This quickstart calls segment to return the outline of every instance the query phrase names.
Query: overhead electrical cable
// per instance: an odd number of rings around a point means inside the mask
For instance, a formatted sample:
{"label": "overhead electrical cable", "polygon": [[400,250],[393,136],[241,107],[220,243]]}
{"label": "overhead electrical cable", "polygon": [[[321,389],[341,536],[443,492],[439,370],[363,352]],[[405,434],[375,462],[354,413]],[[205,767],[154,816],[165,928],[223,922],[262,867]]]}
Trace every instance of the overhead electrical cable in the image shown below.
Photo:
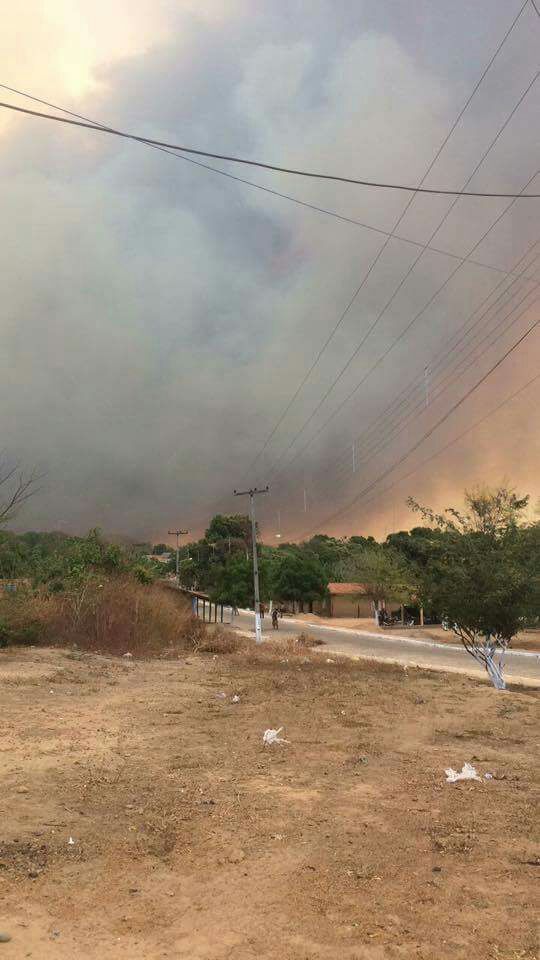
{"label": "overhead electrical cable", "polygon": [[[446,359],[487,314],[494,309],[511,289],[520,279],[537,282],[533,277],[529,277],[528,272],[539,257],[537,253],[531,261],[522,266],[540,241],[536,240],[518,260],[514,266],[513,271],[521,270],[507,287],[498,294],[496,298],[476,320],[472,320],[484,307],[497,291],[504,281],[500,281],[474,309],[453,334],[443,343],[443,350],[436,360],[431,359],[427,366],[431,377],[445,363]],[[394,412],[396,405],[399,407],[408,393],[418,383],[424,386],[424,372],[422,372],[403,389],[391,402],[354,440],[355,444],[359,444],[369,433],[376,428],[380,429],[389,414]],[[515,290],[506,302],[497,307],[497,311],[508,304],[515,295]]]}
{"label": "overhead electrical cable", "polygon": [[[405,480],[411,477],[430,462],[440,456],[496,413],[507,404],[520,395],[534,383],[540,380],[540,373],[538,373],[519,388],[494,407],[487,413],[470,425],[463,431],[438,450],[422,460],[406,473],[401,476],[373,496],[368,498],[367,503],[373,502]],[[303,538],[312,532],[311,530],[299,535]]]}
{"label": "overhead electrical cable", "polygon": [[[143,143],[142,145],[166,154],[176,159],[181,160],[234,181],[317,212],[334,219],[415,247],[425,247],[422,242],[381,228],[300,199],[238,176],[168,149],[153,144]],[[101,121],[93,120],[59,105],[35,96],[27,92],[0,82],[0,88],[26,98],[32,101],[38,102],[77,118],[88,121],[104,129],[108,126]],[[496,265],[477,260],[469,260],[471,264],[506,275],[509,272]],[[430,251],[457,260],[462,259],[452,251],[433,246],[429,246]]]}
{"label": "overhead electrical cable", "polygon": [[[457,198],[452,203],[429,238],[424,249],[420,252],[398,284],[384,306],[379,312],[355,349],[305,421],[293,437],[278,459],[277,464],[285,456],[312,421],[335,387],[356,358],[365,343],[397,296],[416,266],[424,255],[428,245],[445,222],[457,202]],[[487,235],[517,200],[513,199],[506,206],[489,229],[471,249],[458,265],[454,268],[446,279],[439,287],[405,330],[405,332],[422,316],[436,298],[454,277],[463,267],[469,256],[476,251]],[[471,180],[497,142],[510,121],[520,106],[540,74],[537,72],[488,146],[467,181]],[[365,378],[358,384],[353,393],[359,388],[375,367],[373,367]],[[538,171],[529,180],[522,192],[532,183]],[[404,334],[401,334],[394,343],[398,342]],[[338,412],[347,400],[337,408]],[[383,359],[393,346],[383,355]]]}
{"label": "overhead electrical cable", "polygon": [[362,490],[344,507],[336,511],[322,522],[325,525],[332,522],[355,505],[365,494],[370,492],[380,481],[384,479],[415,452],[425,441],[430,438],[441,425],[447,421],[450,417],[491,375],[526,339],[540,324],[540,316],[529,327],[505,352],[473,386],[440,417],[435,424],[428,429],[402,456],[383,471]]}
{"label": "overhead electrical cable", "polygon": [[99,124],[54,115],[4,102],[0,102],[0,107],[26,115],[104,133],[154,146],[200,156],[247,165],[278,172],[314,179],[335,181],[380,189],[389,189],[414,193],[496,199],[538,199],[540,194],[519,195],[509,192],[467,191],[442,188],[421,188],[404,184],[388,183],[345,177],[339,175],[319,173],[285,167],[228,155],[215,153],[142,136]]}
{"label": "overhead electrical cable", "polygon": [[[363,472],[367,463],[373,463],[380,453],[396,441],[398,437],[406,431],[414,416],[416,423],[419,418],[418,413],[414,410],[387,434],[378,438],[364,454],[357,457],[357,471]],[[329,474],[326,482],[311,489],[311,504],[315,503],[320,499],[326,499],[329,494],[335,499],[353,479],[354,475],[349,468],[346,472],[342,469],[335,473]],[[458,380],[478,361],[473,357],[463,368],[459,370],[449,383],[440,386],[433,399],[431,409],[434,405],[452,384]],[[527,304],[488,346],[485,352],[489,350],[524,316],[529,312],[534,303]],[[512,312],[517,311],[522,304],[518,304],[504,319],[508,319]],[[427,413],[427,409],[420,404],[420,414]]]}
{"label": "overhead electrical cable", "polygon": [[[292,201],[297,202],[301,205],[309,207],[320,212],[329,214],[330,216],[334,216],[334,213],[304,202],[280,193],[270,190],[258,184],[239,178],[220,170],[201,163],[192,159],[173,152],[160,146],[149,144],[145,144],[173,156],[178,159],[182,159],[211,171],[225,176],[229,178],[254,187]],[[412,241],[407,238],[398,236],[394,231],[390,234],[385,231],[381,231],[377,228],[372,227],[359,221],[355,221],[350,218],[341,217],[339,214],[335,214],[336,217],[355,224],[366,229],[381,233],[388,237],[388,239],[394,238],[421,247],[425,250],[425,244],[416,241]],[[10,91],[19,95],[24,96],[53,108],[58,109],[67,114],[86,120],[89,119],[59,106],[43,100],[28,93],[1,83],[0,86]],[[469,261],[479,266],[486,267],[502,273],[506,276],[512,276],[511,272],[502,270],[496,266],[469,259]],[[431,247],[432,251],[442,254],[447,255],[456,259],[463,260],[457,255],[453,254],[449,251],[445,251],[438,248]],[[95,122],[101,127],[104,127],[104,124]],[[414,197],[411,197],[407,209]],[[456,127],[459,117],[454,126]],[[472,98],[472,93],[468,101]],[[435,156],[432,166],[436,159]],[[493,61],[496,54],[492,58]],[[448,136],[445,142],[447,142]],[[481,81],[479,81],[478,86]],[[93,123],[94,121],[89,121]],[[441,146],[440,151],[443,145]]]}
{"label": "overhead electrical cable", "polygon": [[[357,469],[361,469],[368,460],[372,460],[400,435],[406,430],[410,423],[427,409],[422,398],[415,407],[399,419],[387,433],[373,439],[364,450],[357,452]],[[448,376],[434,388],[431,404],[435,404],[445,392],[467,372],[473,365],[478,363],[476,352],[481,344],[491,336],[493,330],[478,344],[473,348],[470,355],[465,358],[466,363]],[[486,354],[524,316],[529,312],[533,303],[529,303],[485,346]],[[523,304],[527,298],[536,293],[539,284],[537,283],[534,289],[528,291],[519,303],[497,324],[496,329],[502,326]],[[333,473],[331,482],[335,491],[335,485],[350,478],[350,471],[340,470],[337,475]]]}
{"label": "overhead electrical cable", "polygon": [[[420,189],[432,170],[449,141],[495,60],[514,29],[527,6],[528,0],[525,0],[487,64],[447,134],[429,164],[419,184],[419,188],[414,195],[410,197],[408,202],[394,224],[393,230],[372,261],[357,287],[297,388],[258,452],[248,468],[249,474],[267,448],[312,374],[333,338],[347,316],[357,298],[386,249],[390,240],[404,218]],[[466,183],[467,187],[472,177]]]}
{"label": "overhead electrical cable", "polygon": [[[412,397],[421,391],[425,393],[425,369],[414,378],[364,430],[341,448],[341,453],[332,457],[327,466],[321,466],[324,471],[347,460],[350,465],[350,449],[354,444],[357,466],[362,455],[362,450],[369,441],[370,434],[377,432],[378,436],[385,429],[387,422],[400,413],[401,408],[408,405]],[[521,278],[517,277],[497,297],[475,321],[471,322],[473,318],[494,294],[497,288],[490,292],[468,317],[454,335],[445,342],[444,349],[437,360],[431,360],[428,366],[430,381],[446,364],[448,359],[471,332],[495,308],[498,303]],[[495,313],[507,306],[516,294],[515,290],[506,302],[497,307]],[[527,273],[531,265],[527,264],[523,269],[523,276]],[[526,281],[531,281],[537,286],[538,282],[527,276]],[[521,260],[526,258],[530,252],[530,248]],[[460,332],[468,326],[465,333]],[[537,240],[533,246],[537,245]]]}
{"label": "overhead electrical cable", "polygon": [[[330,415],[309,439],[294,455],[290,461],[277,471],[278,475],[298,459],[312,443],[335,418],[374,372],[426,311],[466,262],[466,257],[462,262],[445,280],[430,297],[419,312],[414,316],[360,380],[338,405]],[[515,201],[511,201],[501,212],[495,220],[470,250],[469,254],[475,251],[502,219],[513,205]],[[269,480],[276,475],[276,468],[307,426],[308,421],[306,421],[279,457],[270,473]],[[527,182],[523,190],[534,180],[540,171],[537,170]],[[342,375],[343,369],[334,381],[334,386]]]}
{"label": "overhead electrical cable", "polygon": [[[371,443],[370,435],[375,434],[378,439],[395,417],[401,415],[401,409],[409,407],[415,395],[421,394],[421,400],[415,409],[426,405],[426,379],[424,370],[413,379],[401,393],[353,440],[343,446],[340,455],[332,457],[327,466],[321,467],[325,473],[332,468],[343,465],[344,470],[350,470],[350,455],[351,447],[354,443],[357,469],[365,455],[365,451]],[[478,337],[479,331],[473,332],[475,328],[485,326],[482,322],[494,309],[497,303],[510,290],[509,286],[469,327],[467,331],[459,337],[448,340],[447,345],[452,344],[436,361],[432,361],[428,366],[430,383],[429,390],[430,398],[429,403],[433,402],[434,391],[440,386],[434,379],[437,375],[455,362],[457,356],[472,345],[465,340],[472,334],[472,341]],[[480,343],[486,342],[502,324],[540,284],[540,280],[527,277],[527,283],[533,283],[533,287],[528,289],[520,301],[512,307],[510,313],[488,330]],[[495,309],[495,314],[488,318],[487,325],[501,309],[505,309],[516,295],[521,296],[526,286],[510,294],[510,298]],[[478,310],[478,307],[463,325],[461,330]],[[474,353],[478,348],[479,342],[471,349]]]}

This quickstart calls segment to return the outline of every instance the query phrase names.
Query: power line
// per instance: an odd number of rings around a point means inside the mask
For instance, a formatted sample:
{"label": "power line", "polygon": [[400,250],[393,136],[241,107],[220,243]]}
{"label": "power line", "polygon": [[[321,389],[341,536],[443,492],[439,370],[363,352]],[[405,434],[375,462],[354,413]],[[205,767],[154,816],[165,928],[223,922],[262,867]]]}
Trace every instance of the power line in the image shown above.
{"label": "power line", "polygon": [[[338,405],[331,414],[304,445],[285,466],[290,466],[311,444],[338,414],[408,332],[421,316],[426,312],[437,297],[467,261],[465,257],[461,263],[452,271],[443,283],[431,296],[427,302],[422,308],[412,319],[355,386]],[[294,444],[320,407],[358,352],[358,347],[352,356],[334,380],[331,386],[326,392],[323,399],[293,438],[277,460],[274,469]],[[510,209],[515,201],[511,201],[484,233],[469,252],[474,252]],[[540,170],[537,170],[525,185],[524,190],[537,176]],[[275,477],[273,469],[270,476]],[[277,473],[282,472],[283,468]]]}
{"label": "power line", "polygon": [[[341,369],[308,417],[278,459],[278,463],[291,448],[313,419],[337,384],[356,357],[366,341],[376,327],[415,268],[425,253],[425,248],[421,251],[398,284],[392,294],[376,317],[347,361]],[[485,151],[466,182],[470,182],[496,143],[518,109],[540,74],[537,72]],[[439,294],[462,267],[466,261],[466,256],[450,274],[408,326],[404,332],[408,330],[425,311]],[[505,208],[487,231],[472,248],[468,255],[472,254],[480,245],[488,234],[515,202],[513,199]],[[445,222],[457,202],[457,197],[450,206],[429,238],[428,243],[432,240]],[[332,338],[354,299],[356,293],[335,328],[327,342]],[[532,183],[539,171],[536,171],[523,188],[522,193]],[[366,376],[355,389],[353,394],[370,374],[374,368]],[[338,412],[347,400],[337,408]],[[392,348],[393,346],[383,355],[383,359]]]}
{"label": "power line", "polygon": [[[439,356],[438,360],[429,362],[430,375],[433,375],[440,367],[445,365],[445,360],[459,345],[490,311],[492,311],[501,300],[520,279],[531,280],[536,283],[535,279],[526,275],[527,271],[538,258],[537,254],[530,263],[523,267],[521,271],[474,322],[470,323],[473,317],[484,307],[497,291],[503,280],[499,282],[475,308],[454,334],[445,341],[446,351]],[[358,443],[378,425],[386,419],[392,408],[401,406],[406,396],[414,390],[419,378],[417,377],[395,398],[384,411],[375,418],[362,434],[355,438]],[[516,270],[528,257],[540,241],[536,240],[518,261],[512,270]],[[507,306],[515,295],[515,290],[506,302],[497,308],[496,312],[503,307]],[[468,330],[463,332],[468,325]],[[419,379],[423,379],[422,373]]]}
{"label": "power line", "polygon": [[[496,313],[508,306],[515,295],[515,291],[511,293],[511,288],[521,279],[533,282],[536,288],[539,282],[528,276],[527,272],[538,258],[538,253],[528,262],[530,255],[540,241],[535,240],[513,266],[513,272],[521,267],[521,271],[504,290],[500,292],[494,301],[471,323],[472,318],[477,314],[494,295],[505,280],[500,281],[475,308],[456,333],[446,341],[447,350],[440,355],[438,361],[430,363],[430,374],[432,375],[440,368],[445,366],[449,356],[458,349],[463,342],[490,312],[497,306]],[[364,449],[362,453],[362,460],[366,459],[365,442],[369,445],[373,441],[365,440],[379,423],[379,430],[384,428],[384,421],[388,419],[390,413],[395,407],[393,415],[399,415],[399,409],[404,404],[409,405],[410,401],[406,398],[413,396],[417,389],[417,378],[415,378],[388,406],[382,413],[378,415],[362,433],[353,440],[356,461],[358,461],[358,453],[362,448],[361,444],[364,439]],[[528,292],[523,299],[511,309],[502,320],[497,323],[480,342],[474,346],[466,359],[478,350],[480,344],[490,337],[497,328],[511,316],[534,290]],[[328,465],[328,469],[338,466],[338,474],[334,476],[334,482],[340,483],[340,479],[345,481],[345,474],[349,475],[350,466],[340,468],[335,456]],[[450,386],[452,381],[444,386],[444,379],[439,386],[436,398],[437,401],[442,394]],[[528,307],[506,327],[505,332],[515,323],[516,323],[529,308]],[[382,444],[379,448],[384,448],[391,439],[391,433],[396,431],[396,426],[390,428],[387,443]],[[349,454],[349,443],[341,455],[341,461]],[[510,295],[506,302],[497,307],[502,298],[509,293]],[[404,430],[412,414],[405,414]],[[467,368],[462,368],[454,379],[459,379]],[[485,349],[491,349],[495,341],[491,341]],[[322,487],[323,495],[328,485]],[[380,434],[377,438],[377,444],[381,439]],[[473,340],[479,335],[474,333]],[[377,454],[381,449],[372,451]],[[458,353],[463,351],[462,345]],[[450,362],[454,363],[454,357]],[[327,469],[323,465],[323,471]],[[423,401],[420,407],[424,406]],[[278,489],[280,485],[278,481]]]}
{"label": "power line", "polygon": [[[268,446],[286,417],[337,332],[386,249],[390,240],[395,233],[414,200],[419,188],[414,195],[410,197],[405,207],[395,222],[393,229],[364,274],[361,281],[316,356],[273,428],[266,438],[263,445],[248,468],[248,473],[252,470]],[[457,117],[427,168],[419,184],[420,189],[449,141],[484,79],[527,6],[528,0],[525,1],[494,52],[460,111]],[[373,330],[380,319],[379,315],[367,335]],[[428,243],[432,240],[437,231],[434,232]],[[470,182],[472,176],[466,182],[465,187]],[[365,338],[358,347],[360,350]]]}
{"label": "power line", "polygon": [[0,107],[27,115],[58,122],[67,125],[80,127],[163,148],[224,161],[232,162],[288,174],[314,179],[334,181],[381,189],[391,189],[413,193],[499,199],[503,198],[538,199],[540,194],[517,195],[512,193],[460,191],[440,188],[422,188],[400,184],[387,183],[344,177],[338,175],[318,173],[285,167],[223,154],[214,153],[150,138],[94,123],[62,117],[3,102],[0,102]]}
{"label": "power line", "polygon": [[[368,457],[371,459],[375,457],[400,435],[407,427],[414,416],[425,408],[423,399],[420,399],[419,403],[395,424],[386,435],[375,438],[362,454],[361,460],[365,462]],[[465,360],[470,361],[445,379],[438,386],[432,401],[434,403],[458,380],[467,372],[473,364],[477,362],[477,357],[473,356],[483,341],[479,341]],[[529,303],[505,328],[485,347],[485,352],[491,349],[523,316],[527,314],[533,304]],[[494,329],[499,328],[514,312],[520,308],[527,298],[537,290],[533,289],[529,291],[517,305],[498,323]],[[340,482],[339,477],[345,482],[346,476],[342,469],[334,481],[334,485]],[[494,330],[482,339],[488,339]]]}
{"label": "power line", "polygon": [[[253,182],[235,176],[226,172],[175,153],[158,145],[144,144],[172,156],[242,183],[329,215],[372,231],[382,234],[388,238],[387,242],[392,238],[421,247],[423,252],[426,248],[426,244],[400,236],[394,232],[415,197],[411,197],[392,232],[383,231],[370,225],[340,215],[262,186]],[[443,149],[490,66],[497,54],[497,50],[488,64],[445,139],[441,145],[424,176],[423,181],[432,168]],[[62,111],[69,115],[85,120],[89,118],[55,104],[18,89],[5,84],[0,84],[1,87],[11,92]],[[505,277],[513,275],[511,271],[505,271],[497,267],[467,258],[467,262],[503,273]],[[445,250],[427,245],[428,249],[440,254],[446,255],[463,263],[463,259],[457,255]],[[499,49],[519,17],[523,7],[498,48]],[[101,122],[88,121],[92,124],[107,129]]]}
{"label": "power line", "polygon": [[[514,399],[534,383],[540,379],[540,373],[538,373],[521,387],[498,404],[487,413],[468,427],[458,435],[437,451],[430,455],[420,462],[412,469],[398,478],[382,490],[377,492],[375,496],[368,498],[367,503],[372,502],[393,489],[400,483],[415,474],[420,469],[436,458],[441,455],[475,429],[496,413],[503,407]],[[308,533],[312,533],[311,529]]]}
{"label": "power line", "polygon": [[444,453],[456,443],[479,426],[497,412],[504,406],[522,393],[535,382],[540,379],[540,373],[537,374],[521,387],[494,407],[485,415],[468,427],[461,433],[444,446],[426,458],[405,474],[398,478],[366,502],[370,503],[391,490],[400,483],[416,473],[421,468]]}
{"label": "power line", "polygon": [[[423,243],[395,232],[386,230],[306,201],[240,177],[205,163],[193,159],[165,148],[149,143],[143,143],[143,145],[221,176],[279,198],[287,200],[293,203],[337,220],[403,243],[416,247],[425,247]],[[101,128],[106,129],[107,125],[100,121],[94,120],[51,102],[9,85],[0,83],[0,88],[31,100],[45,105],[74,117],[93,123]],[[476,260],[470,260],[470,264],[507,275],[508,271],[495,265]],[[449,250],[430,245],[428,249],[433,252],[456,260],[461,259],[458,255]]]}
{"label": "power line", "polygon": [[[356,461],[365,459],[365,450],[372,442],[368,437],[377,429],[377,443],[381,438],[381,431],[385,429],[385,422],[400,415],[400,408],[409,406],[412,398],[422,388],[424,380],[424,372],[421,372],[388,406],[383,412],[376,417],[362,433],[354,438]],[[451,338],[447,342],[449,348],[436,361],[429,364],[429,372],[432,377],[447,366],[453,364],[457,356],[478,337],[478,331],[473,333],[474,328],[478,326],[517,281],[517,277],[497,298],[469,327],[465,333],[458,337]],[[510,311],[505,317],[491,328],[485,336],[472,349],[465,360],[503,324],[538,287],[540,281],[527,277],[527,281],[532,281],[534,285]],[[346,444],[339,459],[333,457],[331,463],[336,466],[348,456],[349,444]],[[474,315],[496,291],[492,291],[461,326],[462,330]],[[495,309],[495,314],[509,305],[516,294],[515,290],[507,300]],[[415,410],[425,406],[423,397]],[[472,334],[472,342],[467,345],[464,341]],[[495,341],[491,341],[485,348],[489,350]],[[518,295],[524,292],[520,290]]]}
{"label": "power line", "polygon": [[[364,463],[368,456],[371,461],[376,457],[392,442],[407,429],[408,424],[416,412],[415,408],[402,419],[402,425],[397,424],[385,437],[378,437],[373,447],[362,455]],[[342,469],[321,488],[317,495],[324,497],[331,489],[334,500],[338,489],[344,487],[351,474]],[[474,358],[464,367],[445,385],[441,385],[435,397],[433,402],[438,401],[441,396],[455,381],[460,379],[463,375],[475,362]],[[529,303],[486,348],[486,351],[492,348],[497,340],[506,334],[530,309],[533,304]],[[502,323],[521,306],[522,300],[503,320]],[[423,409],[423,402],[420,402],[419,407]],[[528,296],[536,291],[529,291]],[[478,349],[478,344],[471,353]]]}
{"label": "power line", "polygon": [[531,0],[531,5],[532,3],[533,8],[539,17],[540,17],[540,10],[538,6],[537,5],[536,0]]}
{"label": "power line", "polygon": [[346,506],[337,511],[323,521],[324,525],[331,522],[346,512],[375,487],[380,481],[384,479],[420,447],[422,443],[432,435],[489,377],[512,353],[530,335],[532,331],[540,325],[540,316],[519,338],[461,398],[452,405],[446,413],[442,415],[436,423],[424,433],[418,441],[404,454],[396,461],[388,467],[377,477],[373,480]]}

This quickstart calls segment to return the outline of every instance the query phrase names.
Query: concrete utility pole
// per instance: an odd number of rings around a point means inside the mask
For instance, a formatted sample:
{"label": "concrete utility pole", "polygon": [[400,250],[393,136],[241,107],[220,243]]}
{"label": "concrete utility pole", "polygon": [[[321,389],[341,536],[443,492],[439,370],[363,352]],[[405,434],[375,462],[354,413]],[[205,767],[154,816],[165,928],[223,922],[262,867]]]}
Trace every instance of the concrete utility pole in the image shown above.
{"label": "concrete utility pole", "polygon": [[179,586],[179,537],[188,533],[188,530],[181,530],[169,530],[167,534],[176,536],[176,578],[177,586]]}
{"label": "concrete utility pole", "polygon": [[259,572],[258,567],[257,544],[255,510],[255,496],[259,494],[263,494],[268,492],[269,488],[268,486],[262,489],[254,488],[244,491],[233,491],[235,496],[250,496],[250,512],[252,532],[252,544],[254,589],[255,627],[256,643],[262,643],[261,619],[260,614]]}

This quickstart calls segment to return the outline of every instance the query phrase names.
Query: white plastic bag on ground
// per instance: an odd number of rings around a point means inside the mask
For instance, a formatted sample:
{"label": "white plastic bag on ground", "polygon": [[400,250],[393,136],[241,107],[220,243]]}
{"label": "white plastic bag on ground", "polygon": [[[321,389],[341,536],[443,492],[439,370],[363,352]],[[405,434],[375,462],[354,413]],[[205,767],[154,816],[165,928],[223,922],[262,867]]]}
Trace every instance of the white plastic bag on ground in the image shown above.
{"label": "white plastic bag on ground", "polygon": [[482,782],[475,769],[471,764],[466,762],[464,763],[461,771],[459,772],[451,768],[445,769],[446,777],[446,781],[450,783],[463,780],[476,780]]}
{"label": "white plastic bag on ground", "polygon": [[276,729],[268,729],[264,732],[263,737],[263,743],[265,746],[270,745],[274,743],[289,743],[289,741],[279,736],[283,729],[283,727]]}

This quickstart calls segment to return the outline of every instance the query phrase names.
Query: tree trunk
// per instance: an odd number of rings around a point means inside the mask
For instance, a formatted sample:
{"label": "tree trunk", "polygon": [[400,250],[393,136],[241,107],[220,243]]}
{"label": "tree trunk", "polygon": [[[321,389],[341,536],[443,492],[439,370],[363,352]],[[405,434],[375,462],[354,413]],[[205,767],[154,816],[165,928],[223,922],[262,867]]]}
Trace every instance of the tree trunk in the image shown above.
{"label": "tree trunk", "polygon": [[[490,634],[481,640],[477,636],[464,631],[455,625],[453,631],[458,636],[467,652],[485,669],[494,687],[499,690],[506,690],[506,685],[503,674],[504,655],[506,651],[506,647],[495,641],[490,642]],[[498,661],[496,660],[497,648],[500,651]]]}

